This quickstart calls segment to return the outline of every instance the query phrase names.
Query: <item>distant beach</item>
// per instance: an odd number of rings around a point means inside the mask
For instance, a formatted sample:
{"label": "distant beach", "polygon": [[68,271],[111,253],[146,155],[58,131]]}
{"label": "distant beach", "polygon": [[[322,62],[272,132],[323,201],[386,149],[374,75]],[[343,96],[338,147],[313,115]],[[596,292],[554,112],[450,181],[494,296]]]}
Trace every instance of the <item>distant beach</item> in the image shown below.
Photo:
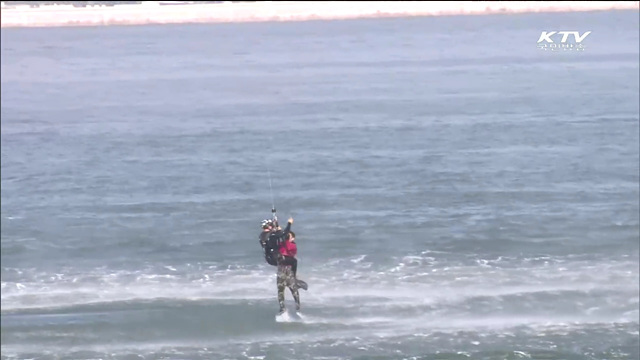
{"label": "distant beach", "polygon": [[383,2],[273,2],[260,2],[205,4],[176,4],[166,5],[159,2],[148,2],[138,5],[119,5],[111,7],[102,6],[79,8],[68,5],[32,7],[27,6],[2,9],[1,16],[2,27],[39,27],[129,25],[195,23],[251,22],[327,20],[392,17],[469,15],[591,11],[620,10],[638,10],[640,1],[586,1],[576,2],[566,1],[461,1],[421,2],[417,1]]}

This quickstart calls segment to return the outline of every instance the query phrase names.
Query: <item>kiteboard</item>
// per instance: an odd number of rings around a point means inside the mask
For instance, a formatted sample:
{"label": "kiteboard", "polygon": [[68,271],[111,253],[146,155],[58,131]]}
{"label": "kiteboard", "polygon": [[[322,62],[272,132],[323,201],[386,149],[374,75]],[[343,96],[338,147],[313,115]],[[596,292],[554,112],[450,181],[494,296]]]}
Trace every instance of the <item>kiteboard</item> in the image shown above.
{"label": "kiteboard", "polygon": [[303,315],[298,311],[291,313],[286,308],[284,312],[278,313],[275,317],[276,322],[283,323],[285,323],[302,322],[304,319]]}

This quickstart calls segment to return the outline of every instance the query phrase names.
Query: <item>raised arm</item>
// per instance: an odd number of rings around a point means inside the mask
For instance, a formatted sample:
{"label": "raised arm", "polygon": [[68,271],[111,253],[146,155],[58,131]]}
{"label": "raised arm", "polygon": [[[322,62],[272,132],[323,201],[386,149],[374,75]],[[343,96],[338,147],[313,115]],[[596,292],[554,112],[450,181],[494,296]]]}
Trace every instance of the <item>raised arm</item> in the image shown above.
{"label": "raised arm", "polygon": [[286,228],[285,229],[285,233],[288,233],[290,230],[291,226],[293,222],[293,219],[291,218],[289,218],[287,224]]}
{"label": "raised arm", "polygon": [[289,218],[286,228],[283,230],[278,231],[277,237],[278,245],[279,246],[280,246],[285,242],[288,235],[291,230],[291,226],[293,222],[293,218]]}

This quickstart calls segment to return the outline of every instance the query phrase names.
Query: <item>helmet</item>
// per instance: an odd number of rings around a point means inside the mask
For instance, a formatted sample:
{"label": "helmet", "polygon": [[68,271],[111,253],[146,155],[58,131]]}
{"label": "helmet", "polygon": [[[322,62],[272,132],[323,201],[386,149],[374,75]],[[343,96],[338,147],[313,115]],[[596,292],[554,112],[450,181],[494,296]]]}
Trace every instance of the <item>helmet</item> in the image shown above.
{"label": "helmet", "polygon": [[266,219],[261,222],[261,227],[264,228],[268,226],[272,226],[273,225],[273,221],[270,219]]}

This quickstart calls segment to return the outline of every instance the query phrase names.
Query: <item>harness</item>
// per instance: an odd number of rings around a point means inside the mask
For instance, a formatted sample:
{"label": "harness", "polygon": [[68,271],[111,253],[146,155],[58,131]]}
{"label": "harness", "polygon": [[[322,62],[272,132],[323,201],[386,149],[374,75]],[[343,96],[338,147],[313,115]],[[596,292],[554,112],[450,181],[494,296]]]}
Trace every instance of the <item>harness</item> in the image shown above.
{"label": "harness", "polygon": [[265,259],[269,265],[277,266],[277,260],[279,253],[279,249],[278,236],[274,233],[270,233],[266,241],[264,249],[265,255]]}

